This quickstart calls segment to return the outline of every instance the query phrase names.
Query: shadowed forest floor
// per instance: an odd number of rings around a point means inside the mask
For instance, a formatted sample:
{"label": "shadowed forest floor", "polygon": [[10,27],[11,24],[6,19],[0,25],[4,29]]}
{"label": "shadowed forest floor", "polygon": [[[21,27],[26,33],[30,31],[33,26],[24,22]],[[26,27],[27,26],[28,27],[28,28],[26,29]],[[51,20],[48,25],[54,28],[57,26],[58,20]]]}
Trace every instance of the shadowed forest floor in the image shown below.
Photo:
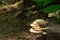
{"label": "shadowed forest floor", "polygon": [[[56,22],[56,18],[48,18],[48,14],[45,14],[41,11],[42,9],[41,8],[39,9],[35,7],[35,2],[32,2],[32,1],[28,1],[29,0],[23,1],[23,0],[14,0],[12,1],[12,0],[9,0],[7,1],[7,0],[2,0],[2,1],[0,1],[1,5],[0,5],[0,40],[32,40],[32,38],[33,36],[31,36],[30,32],[29,32],[29,30],[31,28],[30,25],[33,21],[35,21],[36,19],[43,19],[48,21],[48,25],[46,26],[50,29],[46,30],[47,31],[47,34],[44,39],[44,37],[38,37],[36,40],[60,40],[59,36],[60,37],[60,23]],[[56,3],[58,4],[59,3],[60,4],[60,1],[59,2],[56,2],[55,1],[50,4],[51,5],[51,4],[56,4]],[[31,13],[31,14],[28,14],[26,16],[25,11],[30,10],[27,13]],[[34,37],[37,35],[34,35]],[[47,5],[48,7],[49,5]],[[39,36],[39,33],[38,36]],[[31,10],[33,10],[31,11]],[[6,2],[6,3],[5,3]],[[35,7],[35,8],[34,8]]]}

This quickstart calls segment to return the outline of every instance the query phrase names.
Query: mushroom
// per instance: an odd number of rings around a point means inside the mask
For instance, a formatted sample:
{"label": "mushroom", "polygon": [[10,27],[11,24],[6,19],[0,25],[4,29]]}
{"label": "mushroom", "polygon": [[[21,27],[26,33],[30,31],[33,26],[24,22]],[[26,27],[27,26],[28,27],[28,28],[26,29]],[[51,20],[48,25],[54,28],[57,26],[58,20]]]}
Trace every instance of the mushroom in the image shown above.
{"label": "mushroom", "polygon": [[31,33],[40,33],[43,32],[39,30],[37,31],[32,28],[30,30]]}
{"label": "mushroom", "polygon": [[43,32],[43,30],[47,30],[49,28],[40,28],[38,27],[34,29],[32,28],[31,27],[30,32],[34,33],[38,33],[47,34],[46,32]]}
{"label": "mushroom", "polygon": [[44,29],[45,30],[49,28],[41,28],[41,26],[46,26],[46,25],[48,22],[42,19],[38,19],[36,20],[31,24],[29,25],[32,27],[29,31],[33,33],[42,33]]}
{"label": "mushroom", "polygon": [[48,13],[48,17],[57,17],[58,19],[58,13],[52,12],[54,13]]}
{"label": "mushroom", "polygon": [[37,20],[33,22],[33,24],[37,24],[42,26],[46,26],[46,25],[48,22],[42,19],[37,19]]}
{"label": "mushroom", "polygon": [[37,24],[32,23],[32,24],[29,25],[33,28],[38,27],[40,26]]}
{"label": "mushroom", "polygon": [[47,34],[47,32],[45,30],[49,29],[47,28],[41,28],[41,26],[46,26],[48,22],[42,19],[38,19],[36,20],[31,24],[29,25],[31,26],[30,30],[29,30],[31,35],[33,39],[34,40],[38,37],[40,37]]}
{"label": "mushroom", "polygon": [[59,14],[60,10],[55,11],[57,12],[48,13],[48,17],[54,17],[59,18]]}

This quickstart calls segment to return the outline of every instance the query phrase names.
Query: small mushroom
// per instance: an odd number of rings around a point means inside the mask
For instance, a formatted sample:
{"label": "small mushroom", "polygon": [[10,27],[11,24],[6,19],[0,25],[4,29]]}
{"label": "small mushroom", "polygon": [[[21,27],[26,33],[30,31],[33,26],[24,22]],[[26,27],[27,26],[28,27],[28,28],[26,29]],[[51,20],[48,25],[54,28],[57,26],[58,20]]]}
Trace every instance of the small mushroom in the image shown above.
{"label": "small mushroom", "polygon": [[41,26],[32,24],[31,27],[36,30],[37,29],[41,28],[39,27]]}
{"label": "small mushroom", "polygon": [[42,26],[46,26],[46,25],[48,22],[42,19],[37,19],[37,20],[33,22],[33,24],[37,24]]}
{"label": "small mushroom", "polygon": [[41,26],[46,26],[48,22],[42,19],[38,19],[31,24],[29,25],[33,27],[33,26],[36,27],[40,25]]}
{"label": "small mushroom", "polygon": [[47,34],[45,33],[43,31],[49,29],[47,28],[40,28],[38,27],[34,29],[32,28],[31,27],[30,32],[35,33],[42,33],[42,32],[44,33],[42,34]]}
{"label": "small mushroom", "polygon": [[55,11],[57,12],[48,13],[48,17],[54,17],[59,18],[59,14],[60,10]]}
{"label": "small mushroom", "polygon": [[39,25],[37,24],[36,24],[33,23],[29,25],[32,27],[39,27]]}
{"label": "small mushroom", "polygon": [[32,28],[30,30],[31,33],[40,33],[43,32],[39,30],[37,31]]}
{"label": "small mushroom", "polygon": [[57,17],[58,16],[57,13],[53,12],[54,13],[48,13],[48,17]]}

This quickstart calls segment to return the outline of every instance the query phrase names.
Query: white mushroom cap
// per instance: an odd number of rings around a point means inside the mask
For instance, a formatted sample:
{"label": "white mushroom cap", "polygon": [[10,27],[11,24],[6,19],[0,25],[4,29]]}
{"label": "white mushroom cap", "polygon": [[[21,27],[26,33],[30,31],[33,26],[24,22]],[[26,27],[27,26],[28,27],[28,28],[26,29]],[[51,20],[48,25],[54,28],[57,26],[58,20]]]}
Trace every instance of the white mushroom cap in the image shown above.
{"label": "white mushroom cap", "polygon": [[35,20],[38,22],[42,22],[40,21],[44,22],[46,20],[40,19]]}
{"label": "white mushroom cap", "polygon": [[46,21],[42,19],[38,19],[36,20],[31,24],[39,24],[40,22],[44,22]]}
{"label": "white mushroom cap", "polygon": [[40,25],[36,24],[32,23],[32,24],[29,25],[31,26],[35,26],[36,27]]}
{"label": "white mushroom cap", "polygon": [[42,33],[42,31],[35,31],[35,30],[31,28],[30,31],[30,32],[35,33]]}
{"label": "white mushroom cap", "polygon": [[41,31],[46,30],[49,28],[44,28],[36,27],[33,29],[39,31],[37,30]]}
{"label": "white mushroom cap", "polygon": [[42,19],[37,19],[36,22],[39,22],[40,25],[48,23],[48,22]]}
{"label": "white mushroom cap", "polygon": [[39,25],[39,22],[35,21],[34,20],[33,24]]}
{"label": "white mushroom cap", "polygon": [[29,25],[31,26],[35,26],[35,27],[40,25],[45,26],[48,22],[42,19],[38,19],[31,24]]}
{"label": "white mushroom cap", "polygon": [[48,32],[38,31],[37,31],[31,28],[29,31],[33,33],[43,33],[41,34],[46,35],[47,33]]}
{"label": "white mushroom cap", "polygon": [[40,27],[39,25],[35,24],[34,24],[29,25],[33,28]]}

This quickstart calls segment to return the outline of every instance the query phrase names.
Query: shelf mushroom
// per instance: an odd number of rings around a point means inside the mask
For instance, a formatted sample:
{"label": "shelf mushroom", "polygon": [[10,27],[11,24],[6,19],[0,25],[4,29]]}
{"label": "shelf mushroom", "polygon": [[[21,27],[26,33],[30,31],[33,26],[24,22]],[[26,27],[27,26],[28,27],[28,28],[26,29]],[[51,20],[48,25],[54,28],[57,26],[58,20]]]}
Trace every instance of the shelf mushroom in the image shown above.
{"label": "shelf mushroom", "polygon": [[45,32],[43,32],[43,30],[47,30],[49,28],[38,28],[32,29],[34,28],[30,28],[30,32],[33,33],[37,33],[48,34]]}
{"label": "shelf mushroom", "polygon": [[46,26],[48,22],[42,19],[38,19],[36,20],[31,24],[30,25],[32,28],[31,27],[29,31],[32,33],[41,33],[45,34],[47,33],[43,32],[43,30],[47,30],[49,28],[41,28],[41,26]]}
{"label": "shelf mushroom", "polygon": [[39,30],[37,31],[32,28],[30,30],[31,33],[40,33],[43,32]]}
{"label": "shelf mushroom", "polygon": [[42,19],[38,19],[36,20],[31,24],[30,25],[31,27],[29,31],[30,31],[30,34],[33,38],[33,40],[37,40],[35,39],[42,36],[45,36],[47,33],[45,30],[49,29],[45,27],[44,29],[44,27],[42,28],[41,26],[46,26],[48,22]]}
{"label": "shelf mushroom", "polygon": [[46,21],[42,19],[38,19],[36,20],[31,24],[29,25],[33,27],[34,26],[40,26],[38,25],[42,26],[46,26],[48,22],[49,21]]}

